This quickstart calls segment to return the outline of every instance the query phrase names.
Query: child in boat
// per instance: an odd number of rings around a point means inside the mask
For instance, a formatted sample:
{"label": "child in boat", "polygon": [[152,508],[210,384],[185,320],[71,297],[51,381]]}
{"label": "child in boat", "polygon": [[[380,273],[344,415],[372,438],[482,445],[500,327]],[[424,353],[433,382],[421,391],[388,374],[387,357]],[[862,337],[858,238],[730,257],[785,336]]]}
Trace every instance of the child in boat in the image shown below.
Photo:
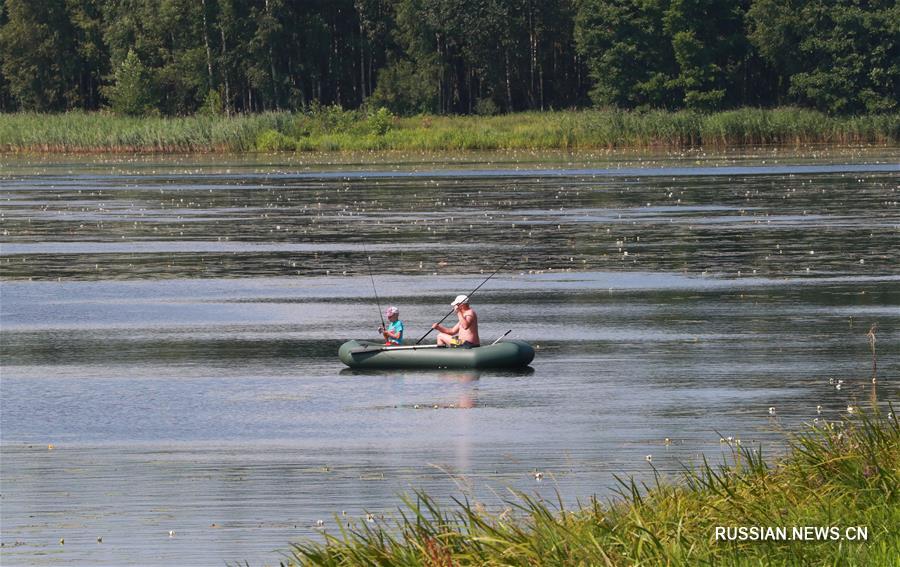
{"label": "child in boat", "polygon": [[436,323],[431,327],[439,332],[437,342],[438,346],[445,346],[465,348],[474,348],[480,346],[477,317],[476,312],[469,306],[469,298],[465,295],[458,295],[451,304],[458,318],[458,322],[455,326],[448,328]]}
{"label": "child in boat", "polygon": [[399,320],[399,309],[394,306],[389,306],[385,311],[385,316],[390,323],[386,327],[379,327],[379,331],[385,339],[385,345],[392,346],[398,346],[402,344],[404,328],[402,321]]}

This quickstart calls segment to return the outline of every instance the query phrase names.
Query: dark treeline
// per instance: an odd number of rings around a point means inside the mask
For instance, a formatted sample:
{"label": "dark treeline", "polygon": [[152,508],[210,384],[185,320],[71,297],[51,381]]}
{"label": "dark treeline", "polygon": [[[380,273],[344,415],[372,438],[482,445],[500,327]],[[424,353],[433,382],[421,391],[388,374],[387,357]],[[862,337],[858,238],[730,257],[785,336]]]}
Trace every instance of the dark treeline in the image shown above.
{"label": "dark treeline", "polygon": [[893,0],[91,0],[0,0],[0,110],[54,111],[107,108],[126,114],[186,115],[197,112],[224,113],[306,109],[320,105],[387,107],[397,113],[483,114],[595,105],[611,107],[716,110],[748,106],[796,105],[834,113],[877,113],[897,111],[900,88],[900,6]]}

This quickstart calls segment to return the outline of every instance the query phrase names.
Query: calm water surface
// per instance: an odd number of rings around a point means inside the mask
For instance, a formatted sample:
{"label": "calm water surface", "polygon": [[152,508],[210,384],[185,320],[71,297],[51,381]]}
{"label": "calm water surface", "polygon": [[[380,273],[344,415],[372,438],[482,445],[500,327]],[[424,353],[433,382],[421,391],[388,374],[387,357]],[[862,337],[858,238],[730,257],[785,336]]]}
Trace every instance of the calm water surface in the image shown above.
{"label": "calm water surface", "polygon": [[[852,405],[897,403],[900,362],[900,151],[882,149],[785,155],[769,152],[711,155],[493,156],[435,161],[407,155],[326,163],[240,158],[0,159],[0,316],[2,347],[0,386],[0,561],[4,565],[224,565],[227,561],[276,566],[290,542],[335,529],[344,518],[391,517],[402,494],[423,488],[443,501],[464,496],[500,510],[513,489],[574,502],[611,495],[615,474],[649,478],[653,466],[669,475],[704,455],[721,461],[729,451],[719,438],[733,436],[778,455],[785,434],[816,418],[837,419]],[[508,265],[474,299],[486,340],[510,333],[538,347],[532,368],[518,372],[359,372],[342,368],[335,351],[347,338],[372,338],[379,319],[366,260],[370,258],[381,305],[397,304],[413,341],[449,310],[448,303],[508,260]],[[872,385],[872,352],[866,334],[876,322],[878,384]]]}

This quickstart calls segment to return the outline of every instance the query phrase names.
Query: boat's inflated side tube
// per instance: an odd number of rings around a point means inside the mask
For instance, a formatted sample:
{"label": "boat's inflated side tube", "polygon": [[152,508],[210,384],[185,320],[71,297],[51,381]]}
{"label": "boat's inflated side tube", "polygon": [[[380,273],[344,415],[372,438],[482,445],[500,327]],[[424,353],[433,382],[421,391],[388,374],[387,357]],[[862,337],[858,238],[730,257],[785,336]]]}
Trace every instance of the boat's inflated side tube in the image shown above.
{"label": "boat's inflated side tube", "polygon": [[343,344],[339,350],[339,356],[342,362],[352,368],[391,369],[420,368],[443,369],[441,368],[464,369],[517,368],[526,366],[534,359],[535,351],[528,343],[512,340],[470,349],[428,346],[393,348],[387,348],[380,343],[351,340]]}

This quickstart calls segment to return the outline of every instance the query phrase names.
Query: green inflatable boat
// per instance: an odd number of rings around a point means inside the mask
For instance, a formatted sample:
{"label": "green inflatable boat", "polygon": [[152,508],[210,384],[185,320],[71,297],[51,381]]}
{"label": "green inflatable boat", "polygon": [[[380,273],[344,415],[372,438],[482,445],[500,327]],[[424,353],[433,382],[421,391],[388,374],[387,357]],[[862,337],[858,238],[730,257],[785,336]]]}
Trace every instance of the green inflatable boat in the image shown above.
{"label": "green inflatable boat", "polygon": [[351,368],[374,369],[404,369],[408,368],[429,369],[498,369],[526,367],[533,359],[535,354],[534,349],[527,343],[515,340],[500,342],[471,349],[440,347],[432,345],[386,346],[382,343],[351,340],[343,344],[339,350],[339,356],[342,362]]}

